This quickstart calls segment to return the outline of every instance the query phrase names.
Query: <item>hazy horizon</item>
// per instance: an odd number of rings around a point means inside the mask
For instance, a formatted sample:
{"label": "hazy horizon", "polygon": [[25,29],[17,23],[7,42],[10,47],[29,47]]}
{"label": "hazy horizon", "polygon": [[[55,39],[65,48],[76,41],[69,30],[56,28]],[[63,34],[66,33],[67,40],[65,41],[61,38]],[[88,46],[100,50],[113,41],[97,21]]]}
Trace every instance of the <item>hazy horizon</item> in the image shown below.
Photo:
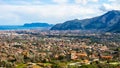
{"label": "hazy horizon", "polygon": [[113,10],[120,10],[120,1],[116,0],[30,0],[32,1],[27,0],[23,1],[25,0],[0,0],[0,10],[3,10],[1,11],[0,12],[0,25],[22,25],[26,23],[41,22],[47,23],[51,24],[62,23],[68,20],[77,19],[82,19],[89,18],[93,17],[98,16],[108,11]]}

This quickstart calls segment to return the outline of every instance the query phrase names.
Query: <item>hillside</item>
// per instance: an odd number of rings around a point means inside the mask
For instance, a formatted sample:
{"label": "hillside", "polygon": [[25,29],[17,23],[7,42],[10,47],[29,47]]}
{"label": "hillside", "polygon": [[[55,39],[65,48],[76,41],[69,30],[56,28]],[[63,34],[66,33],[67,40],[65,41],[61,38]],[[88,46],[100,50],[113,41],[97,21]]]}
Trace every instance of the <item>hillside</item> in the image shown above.
{"label": "hillside", "polygon": [[108,12],[100,16],[88,19],[78,20],[78,19],[67,21],[63,23],[59,24],[57,24],[50,29],[53,30],[94,30],[92,29],[97,30],[102,30],[111,31],[112,33],[112,31],[116,32],[120,32],[120,28],[119,30],[120,26],[119,28],[120,24],[119,25],[120,21],[120,11],[116,10],[111,10],[113,11],[108,11]]}

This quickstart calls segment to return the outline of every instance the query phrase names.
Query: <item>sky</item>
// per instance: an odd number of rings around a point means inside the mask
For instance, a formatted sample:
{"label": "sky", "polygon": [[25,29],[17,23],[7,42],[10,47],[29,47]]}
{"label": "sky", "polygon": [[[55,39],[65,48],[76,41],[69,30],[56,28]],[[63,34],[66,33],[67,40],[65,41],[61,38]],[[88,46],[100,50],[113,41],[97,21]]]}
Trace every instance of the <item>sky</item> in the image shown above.
{"label": "sky", "polygon": [[47,23],[51,24],[62,23],[69,20],[78,19],[82,19],[89,18],[101,15],[107,12],[107,11],[114,10],[120,10],[120,0],[0,0],[0,25],[23,25],[25,23],[40,22]]}

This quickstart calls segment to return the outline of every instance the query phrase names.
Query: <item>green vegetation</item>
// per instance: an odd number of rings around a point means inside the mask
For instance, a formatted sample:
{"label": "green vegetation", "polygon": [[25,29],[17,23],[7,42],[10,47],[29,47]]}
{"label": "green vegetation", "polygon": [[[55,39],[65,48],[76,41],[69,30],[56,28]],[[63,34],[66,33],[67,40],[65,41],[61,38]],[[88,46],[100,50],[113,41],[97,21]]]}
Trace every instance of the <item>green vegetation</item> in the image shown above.
{"label": "green vegetation", "polygon": [[20,64],[19,64],[15,67],[18,68],[24,68],[28,65],[22,63]]}

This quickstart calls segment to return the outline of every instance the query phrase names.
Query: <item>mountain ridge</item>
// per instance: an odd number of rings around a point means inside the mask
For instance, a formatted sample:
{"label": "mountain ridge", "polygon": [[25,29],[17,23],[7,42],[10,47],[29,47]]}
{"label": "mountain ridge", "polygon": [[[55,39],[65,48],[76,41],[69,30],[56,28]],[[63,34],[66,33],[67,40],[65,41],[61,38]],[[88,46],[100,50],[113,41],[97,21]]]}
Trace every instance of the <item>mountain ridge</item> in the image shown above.
{"label": "mountain ridge", "polygon": [[[100,16],[95,17],[87,19],[80,20],[76,19],[64,22],[64,23],[54,25],[51,29],[52,30],[92,30],[93,29],[98,30],[102,30],[118,32],[120,31],[119,26],[120,25],[116,23],[120,23],[120,10],[111,10],[113,11],[108,11],[108,12]],[[115,27],[118,27],[118,28],[114,28],[115,26],[116,24],[117,26]]]}

